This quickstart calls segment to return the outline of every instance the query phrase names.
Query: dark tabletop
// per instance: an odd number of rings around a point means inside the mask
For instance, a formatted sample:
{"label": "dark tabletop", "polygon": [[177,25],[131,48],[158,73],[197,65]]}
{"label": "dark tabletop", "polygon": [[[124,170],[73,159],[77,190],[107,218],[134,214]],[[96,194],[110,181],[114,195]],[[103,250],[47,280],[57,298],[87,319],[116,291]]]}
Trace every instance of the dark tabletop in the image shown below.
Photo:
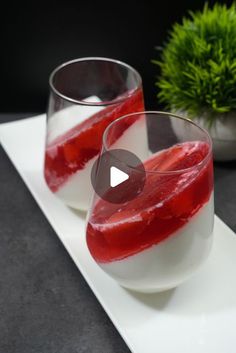
{"label": "dark tabletop", "polygon": [[[0,147],[0,278],[0,353],[109,353],[130,352],[126,345],[97,300],[53,230],[2,148]],[[215,164],[215,200],[216,214],[236,232],[236,162]],[[0,123],[22,118],[32,114],[0,114]]]}

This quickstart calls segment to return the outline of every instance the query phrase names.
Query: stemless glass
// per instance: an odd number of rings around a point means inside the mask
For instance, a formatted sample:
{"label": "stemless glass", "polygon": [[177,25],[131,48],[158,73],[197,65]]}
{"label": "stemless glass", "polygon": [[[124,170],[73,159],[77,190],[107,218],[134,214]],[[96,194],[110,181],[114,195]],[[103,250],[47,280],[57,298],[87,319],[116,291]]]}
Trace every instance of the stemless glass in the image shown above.
{"label": "stemless glass", "polygon": [[95,58],[91,57],[70,61],[56,68],[50,76],[50,93],[47,117],[47,129],[44,176],[47,184],[53,193],[63,200],[65,204],[80,210],[87,210],[92,189],[90,181],[90,173],[93,163],[101,148],[103,132],[108,125],[117,118],[128,113],[144,110],[142,86],[141,78],[137,71],[125,63],[107,58]]}
{"label": "stemless glass", "polygon": [[[148,292],[162,291],[175,287],[190,277],[206,260],[212,246],[214,213],[212,147],[212,142],[207,132],[191,121],[170,113],[154,112],[143,112],[125,115],[110,124],[106,129],[103,136],[103,145],[101,153],[108,152],[113,159],[122,159],[122,153],[120,156],[114,153],[118,149],[134,153],[141,159],[143,170],[139,164],[135,168],[123,160],[125,171],[131,176],[133,172],[144,173],[145,181],[143,190],[138,192],[133,199],[129,200],[129,189],[132,185],[126,186],[127,198],[120,203],[109,201],[95,193],[88,216],[86,232],[87,242],[90,253],[100,267],[123,286],[137,291]],[[111,187],[107,192],[116,194],[116,188]],[[113,136],[120,135],[119,139],[113,144]],[[97,179],[100,176],[98,163]],[[125,130],[126,125],[130,127]]]}

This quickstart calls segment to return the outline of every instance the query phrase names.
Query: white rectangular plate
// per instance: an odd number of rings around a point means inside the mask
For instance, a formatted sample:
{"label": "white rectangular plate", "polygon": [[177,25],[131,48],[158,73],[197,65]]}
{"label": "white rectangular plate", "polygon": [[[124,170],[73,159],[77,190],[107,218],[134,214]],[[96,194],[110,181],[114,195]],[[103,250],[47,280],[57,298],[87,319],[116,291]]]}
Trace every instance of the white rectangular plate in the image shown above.
{"label": "white rectangular plate", "polygon": [[43,166],[45,127],[45,114],[37,117],[0,125],[0,140],[5,150],[64,245],[96,296],[133,353],[177,353],[182,352],[201,353],[236,353],[236,236],[217,216],[215,220],[215,237],[213,250],[207,263],[202,270],[190,280],[176,289],[165,293],[148,295],[132,293],[122,288],[100,270],[89,255],[85,239],[85,218],[80,214],[72,211],[65,206],[51,194],[44,182],[42,170]]}

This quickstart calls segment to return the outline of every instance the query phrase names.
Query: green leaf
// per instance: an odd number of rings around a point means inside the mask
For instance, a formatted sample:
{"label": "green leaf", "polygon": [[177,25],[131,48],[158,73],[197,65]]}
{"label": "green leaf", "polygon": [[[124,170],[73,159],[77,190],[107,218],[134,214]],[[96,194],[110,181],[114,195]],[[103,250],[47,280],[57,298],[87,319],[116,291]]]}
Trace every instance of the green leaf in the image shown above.
{"label": "green leaf", "polygon": [[183,109],[193,116],[198,115],[205,111],[209,113],[210,121],[213,121],[219,113],[224,113],[236,110],[236,6],[234,2],[230,7],[216,3],[211,9],[206,2],[202,11],[193,12],[189,11],[189,16],[182,19],[182,23],[175,23],[170,31],[166,42],[162,50],[158,49],[158,57],[151,62],[160,68],[160,75],[157,80],[156,85],[158,88],[157,98],[169,109]]}

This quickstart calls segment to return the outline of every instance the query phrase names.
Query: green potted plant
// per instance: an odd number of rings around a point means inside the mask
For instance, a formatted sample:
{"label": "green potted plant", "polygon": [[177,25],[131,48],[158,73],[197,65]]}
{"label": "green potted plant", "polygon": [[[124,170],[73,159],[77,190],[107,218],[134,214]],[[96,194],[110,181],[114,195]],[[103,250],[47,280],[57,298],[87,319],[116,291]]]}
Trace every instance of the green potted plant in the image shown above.
{"label": "green potted plant", "polygon": [[228,9],[226,5],[215,4],[213,8],[209,8],[206,3],[202,12],[190,13],[190,18],[183,18],[182,24],[174,24],[167,41],[162,49],[159,59],[152,61],[160,67],[160,75],[156,84],[159,88],[158,99],[170,110],[193,119],[200,125],[208,130],[213,140],[214,156],[216,160],[229,160],[236,159],[236,6],[234,2]]}

